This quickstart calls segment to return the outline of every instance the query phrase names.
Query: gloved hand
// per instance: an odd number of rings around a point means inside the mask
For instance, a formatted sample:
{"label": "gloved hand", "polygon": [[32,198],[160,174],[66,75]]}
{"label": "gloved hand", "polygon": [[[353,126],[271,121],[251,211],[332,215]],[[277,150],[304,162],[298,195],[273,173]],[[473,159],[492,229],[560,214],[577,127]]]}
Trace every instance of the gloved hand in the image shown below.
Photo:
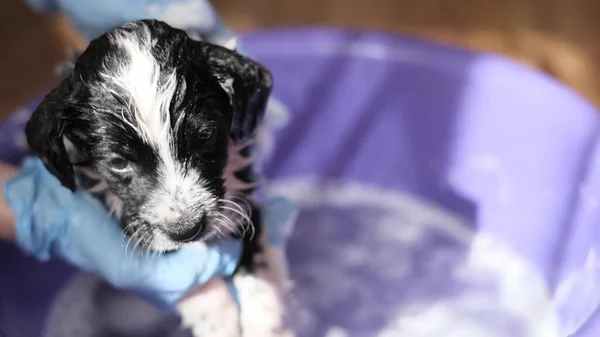
{"label": "gloved hand", "polygon": [[211,42],[220,44],[225,42],[232,34],[208,0],[25,0],[29,7],[39,13],[48,13],[65,15],[78,32],[88,39],[92,39],[115,27],[131,21],[147,18],[157,19],[184,30],[192,31],[208,37]]}
{"label": "gloved hand", "polygon": [[[145,257],[130,248],[126,250],[126,241],[120,228],[99,202],[84,191],[72,192],[61,185],[57,178],[50,174],[39,159],[35,157],[28,157],[24,161],[20,172],[13,178],[6,182],[3,188],[6,201],[15,212],[16,222],[17,243],[22,249],[40,260],[59,258],[83,270],[97,274],[115,287],[143,294],[157,304],[169,309],[174,309],[177,301],[190,291],[201,286],[214,277],[226,277],[232,274],[237,265],[241,250],[241,242],[234,240],[222,240],[208,244],[206,249],[191,247],[183,248],[171,254]],[[295,213],[295,209],[284,202],[285,207],[266,207],[268,213],[278,213],[282,220],[281,211]]]}

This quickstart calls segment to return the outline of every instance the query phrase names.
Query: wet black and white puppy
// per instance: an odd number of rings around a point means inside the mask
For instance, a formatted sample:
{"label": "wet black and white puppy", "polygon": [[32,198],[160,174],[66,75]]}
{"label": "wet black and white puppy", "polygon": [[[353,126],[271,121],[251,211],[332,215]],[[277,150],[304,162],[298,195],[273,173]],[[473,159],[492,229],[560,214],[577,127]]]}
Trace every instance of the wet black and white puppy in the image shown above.
{"label": "wet black and white puppy", "polygon": [[238,229],[254,225],[253,235],[245,235],[243,256],[238,274],[251,275],[264,266],[265,258],[256,258],[261,250],[262,230],[260,222],[260,207],[252,198],[256,176],[248,158],[251,154],[251,140],[263,116],[273,83],[271,73],[258,63],[229,49],[189,38],[186,32],[154,20],[140,20],[117,28],[95,39],[79,57],[70,75],[45,97],[28,122],[26,132],[31,149],[43,159],[48,169],[68,188],[75,189],[80,183],[77,172],[98,178],[108,194],[107,205],[121,221],[124,230],[137,247],[147,252],[162,253],[177,249],[186,243],[206,240],[225,235],[242,235]]}
{"label": "wet black and white puppy", "polygon": [[[110,189],[122,202],[122,222],[131,234],[139,229],[144,232],[146,240],[138,245],[153,251],[163,252],[179,248],[182,243],[208,237],[222,224],[216,221],[225,192],[223,174],[228,161],[228,147],[231,140],[236,143],[250,136],[262,117],[272,84],[271,74],[259,64],[228,49],[188,38],[187,34],[157,21],[138,21],[116,29],[94,40],[77,61],[73,73],[46,97],[34,113],[27,126],[27,138],[32,149],[43,158],[49,170],[71,189],[76,187],[74,165],[91,167],[103,177]],[[77,163],[71,162],[64,141],[66,137],[77,151]]]}

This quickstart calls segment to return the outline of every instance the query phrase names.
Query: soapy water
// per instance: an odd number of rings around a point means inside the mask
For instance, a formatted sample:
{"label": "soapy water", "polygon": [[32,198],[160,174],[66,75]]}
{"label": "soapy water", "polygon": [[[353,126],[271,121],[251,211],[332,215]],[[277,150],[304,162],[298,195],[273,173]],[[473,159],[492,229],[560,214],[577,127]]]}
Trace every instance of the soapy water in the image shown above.
{"label": "soapy water", "polygon": [[558,316],[544,278],[505,244],[487,233],[473,233],[464,220],[414,197],[354,183],[325,183],[309,179],[275,182],[271,192],[281,194],[299,203],[302,211],[289,244],[291,276],[295,284],[294,294],[299,336],[358,337],[553,337],[561,336]]}
{"label": "soapy water", "polygon": [[[288,245],[297,332],[300,337],[563,337],[554,303],[543,277],[506,245],[487,233],[473,233],[464,220],[411,196],[356,183],[323,182],[311,179],[273,181],[271,192],[286,196],[300,205],[301,212]],[[166,317],[139,299],[106,286],[103,282],[89,275],[80,274],[58,296],[49,319],[45,336],[69,336],[70,331],[78,331],[77,337],[101,335],[104,331],[123,336],[187,336],[174,317]]]}

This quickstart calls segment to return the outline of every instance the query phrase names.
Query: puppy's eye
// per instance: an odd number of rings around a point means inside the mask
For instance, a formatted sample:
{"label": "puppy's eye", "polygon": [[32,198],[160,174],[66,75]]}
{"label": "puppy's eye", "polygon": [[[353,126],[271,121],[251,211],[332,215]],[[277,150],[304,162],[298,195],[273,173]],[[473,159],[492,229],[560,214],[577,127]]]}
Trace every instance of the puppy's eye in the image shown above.
{"label": "puppy's eye", "polygon": [[213,146],[216,142],[218,134],[217,128],[207,128],[203,133],[203,138],[205,147],[206,146]]}
{"label": "puppy's eye", "polygon": [[124,172],[128,170],[129,170],[130,166],[129,162],[126,160],[122,158],[111,158],[107,163],[108,167],[113,171],[118,172]]}

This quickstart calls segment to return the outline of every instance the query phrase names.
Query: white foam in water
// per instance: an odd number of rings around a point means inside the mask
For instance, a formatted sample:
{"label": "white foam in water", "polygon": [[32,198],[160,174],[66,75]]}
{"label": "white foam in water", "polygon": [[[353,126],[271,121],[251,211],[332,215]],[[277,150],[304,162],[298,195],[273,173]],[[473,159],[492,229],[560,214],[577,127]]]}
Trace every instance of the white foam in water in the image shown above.
{"label": "white foam in water", "polygon": [[555,304],[560,310],[563,320],[561,336],[570,336],[585,324],[597,309],[600,302],[600,259],[598,251],[595,247],[590,247],[582,268],[576,268],[569,273],[562,282],[558,284],[555,299]]}
{"label": "white foam in water", "polygon": [[559,327],[550,296],[542,279],[505,246],[501,245],[485,234],[480,234],[474,239],[468,260],[462,265],[456,266],[456,278],[461,279],[467,284],[480,285],[478,279],[493,275],[498,276],[499,286],[495,292],[490,289],[465,289],[459,296],[433,301],[424,301],[420,307],[413,308],[414,314],[400,312],[396,322],[378,336],[382,337],[395,336],[432,337],[436,336],[453,337],[506,337],[515,335],[508,328],[509,321],[520,320],[520,327],[513,327],[521,331],[518,336],[529,337],[543,336],[548,337],[559,337]]}
{"label": "white foam in water", "polygon": [[[291,275],[296,284],[294,291],[298,337],[564,337],[590,315],[586,307],[561,326],[550,294],[542,277],[505,244],[484,233],[474,235],[462,219],[409,195],[356,183],[323,182],[316,179],[306,178],[273,182],[271,192],[288,197],[300,205],[301,213],[295,228],[295,235],[290,241]],[[79,330],[78,336],[104,335],[104,331],[118,331],[124,335],[165,336],[167,330],[180,337],[177,321],[166,322],[155,308],[135,297],[112,290],[98,279],[80,274],[64,287],[51,308],[44,337],[65,336],[67,331]],[[580,280],[593,280],[585,275],[574,275],[574,279],[565,283],[557,295],[556,304],[562,307],[564,302],[581,301],[582,297],[571,294],[586,292]],[[597,271],[596,257],[591,255],[587,274]],[[130,316],[114,315],[119,312],[129,312]],[[597,298],[592,296],[590,303],[596,303]]]}
{"label": "white foam in water", "polygon": [[[298,284],[296,298],[299,303],[301,336],[308,336],[318,330],[317,325],[324,323],[319,314],[312,312],[325,308],[335,308],[334,304],[357,294],[369,285],[348,277],[359,263],[367,263],[383,278],[394,278],[399,283],[409,282],[410,286],[403,295],[403,302],[396,304],[385,313],[381,313],[382,304],[363,296],[347,318],[348,322],[358,322],[365,317],[387,317],[386,324],[375,331],[366,329],[357,335],[355,325],[348,323],[347,327],[338,322],[327,329],[326,337],[349,336],[416,337],[561,337],[559,320],[544,278],[506,245],[486,233],[473,234],[462,219],[411,196],[355,183],[325,183],[307,178],[274,182],[270,192],[284,195],[300,204],[303,212],[318,214],[319,209],[336,209],[340,211],[361,209],[376,210],[385,216],[372,219],[373,223],[364,224],[364,236],[350,244],[353,248],[333,258],[326,256],[291,266],[298,269],[292,276],[311,280],[308,286]],[[320,235],[334,238],[322,241],[335,246],[335,228],[344,225],[324,216],[317,225],[301,218],[295,227],[314,226]],[[431,232],[457,244],[443,247],[433,245],[422,248]],[[459,289],[443,296],[427,293],[437,287],[444,287],[444,283],[460,284]],[[380,241],[362,244],[372,236],[370,232],[377,232]],[[439,285],[434,285],[439,278],[448,278]],[[371,221],[366,217],[357,222]],[[309,273],[323,274],[320,278]],[[386,246],[395,247],[393,253]],[[376,293],[383,289],[371,289]]]}

